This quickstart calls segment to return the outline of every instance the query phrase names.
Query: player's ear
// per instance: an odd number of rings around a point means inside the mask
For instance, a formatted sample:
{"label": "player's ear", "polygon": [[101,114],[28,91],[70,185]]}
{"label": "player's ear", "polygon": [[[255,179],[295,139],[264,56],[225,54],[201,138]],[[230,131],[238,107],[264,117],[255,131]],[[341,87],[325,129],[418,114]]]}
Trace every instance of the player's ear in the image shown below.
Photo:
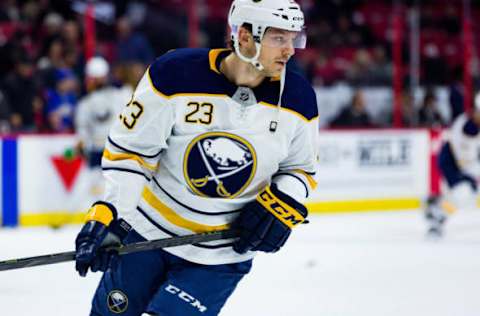
{"label": "player's ear", "polygon": [[253,41],[253,37],[251,31],[246,28],[247,27],[241,26],[239,29],[239,35],[238,35],[240,47],[248,47]]}

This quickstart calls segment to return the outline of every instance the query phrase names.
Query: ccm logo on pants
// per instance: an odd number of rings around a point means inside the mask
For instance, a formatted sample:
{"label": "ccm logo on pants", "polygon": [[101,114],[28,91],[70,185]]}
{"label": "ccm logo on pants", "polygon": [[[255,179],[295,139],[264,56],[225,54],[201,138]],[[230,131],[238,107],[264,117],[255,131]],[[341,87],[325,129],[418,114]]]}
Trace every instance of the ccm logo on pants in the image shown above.
{"label": "ccm logo on pants", "polygon": [[182,300],[188,303],[192,306],[196,308],[201,312],[203,313],[207,311],[207,307],[203,306],[200,301],[195,298],[177,287],[170,284],[164,289],[168,292],[177,296]]}

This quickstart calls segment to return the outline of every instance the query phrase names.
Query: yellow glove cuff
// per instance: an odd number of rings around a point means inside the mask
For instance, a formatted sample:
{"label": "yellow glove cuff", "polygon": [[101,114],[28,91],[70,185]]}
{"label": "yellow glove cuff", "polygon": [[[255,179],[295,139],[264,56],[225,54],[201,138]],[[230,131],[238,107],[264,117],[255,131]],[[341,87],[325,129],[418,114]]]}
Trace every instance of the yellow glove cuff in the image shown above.
{"label": "yellow glove cuff", "polygon": [[98,203],[100,204],[94,204],[89,210],[85,218],[85,222],[92,221],[96,221],[108,226],[110,223],[114,218],[113,212],[112,211],[107,205]]}
{"label": "yellow glove cuff", "polygon": [[283,201],[274,194],[270,189],[268,186],[258,194],[256,199],[264,208],[275,216],[279,220],[283,223],[290,228],[292,228],[301,223],[305,221],[305,217],[294,208],[290,206]]}

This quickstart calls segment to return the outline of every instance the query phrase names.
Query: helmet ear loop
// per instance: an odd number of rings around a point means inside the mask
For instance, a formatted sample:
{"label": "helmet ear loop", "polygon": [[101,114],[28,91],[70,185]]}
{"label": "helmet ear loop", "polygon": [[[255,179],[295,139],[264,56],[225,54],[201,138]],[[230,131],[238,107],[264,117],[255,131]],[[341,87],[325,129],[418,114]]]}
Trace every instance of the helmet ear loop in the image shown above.
{"label": "helmet ear loop", "polygon": [[235,51],[239,58],[244,61],[252,64],[257,70],[261,71],[265,68],[264,67],[260,62],[258,59],[260,55],[261,51],[261,44],[254,40],[255,45],[256,49],[256,53],[255,56],[250,58],[243,55],[240,50],[240,46],[238,38],[238,35],[237,35],[233,37],[233,42]]}

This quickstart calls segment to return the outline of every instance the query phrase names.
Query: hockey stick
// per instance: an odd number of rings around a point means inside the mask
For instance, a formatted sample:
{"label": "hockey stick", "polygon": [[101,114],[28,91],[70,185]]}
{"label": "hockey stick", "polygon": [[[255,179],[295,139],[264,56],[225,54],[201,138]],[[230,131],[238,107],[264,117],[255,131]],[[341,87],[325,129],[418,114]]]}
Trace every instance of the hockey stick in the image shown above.
{"label": "hockey stick", "polygon": [[[202,233],[183,236],[179,236],[161,239],[139,242],[121,246],[107,247],[106,250],[116,250],[121,255],[144,251],[179,246],[199,243],[219,240],[224,239],[234,238],[238,236],[238,231],[231,229],[219,231]],[[10,270],[58,263],[71,261],[75,260],[75,251],[68,252],[64,252],[32,257],[13,259],[2,261],[0,261],[0,271]]]}

